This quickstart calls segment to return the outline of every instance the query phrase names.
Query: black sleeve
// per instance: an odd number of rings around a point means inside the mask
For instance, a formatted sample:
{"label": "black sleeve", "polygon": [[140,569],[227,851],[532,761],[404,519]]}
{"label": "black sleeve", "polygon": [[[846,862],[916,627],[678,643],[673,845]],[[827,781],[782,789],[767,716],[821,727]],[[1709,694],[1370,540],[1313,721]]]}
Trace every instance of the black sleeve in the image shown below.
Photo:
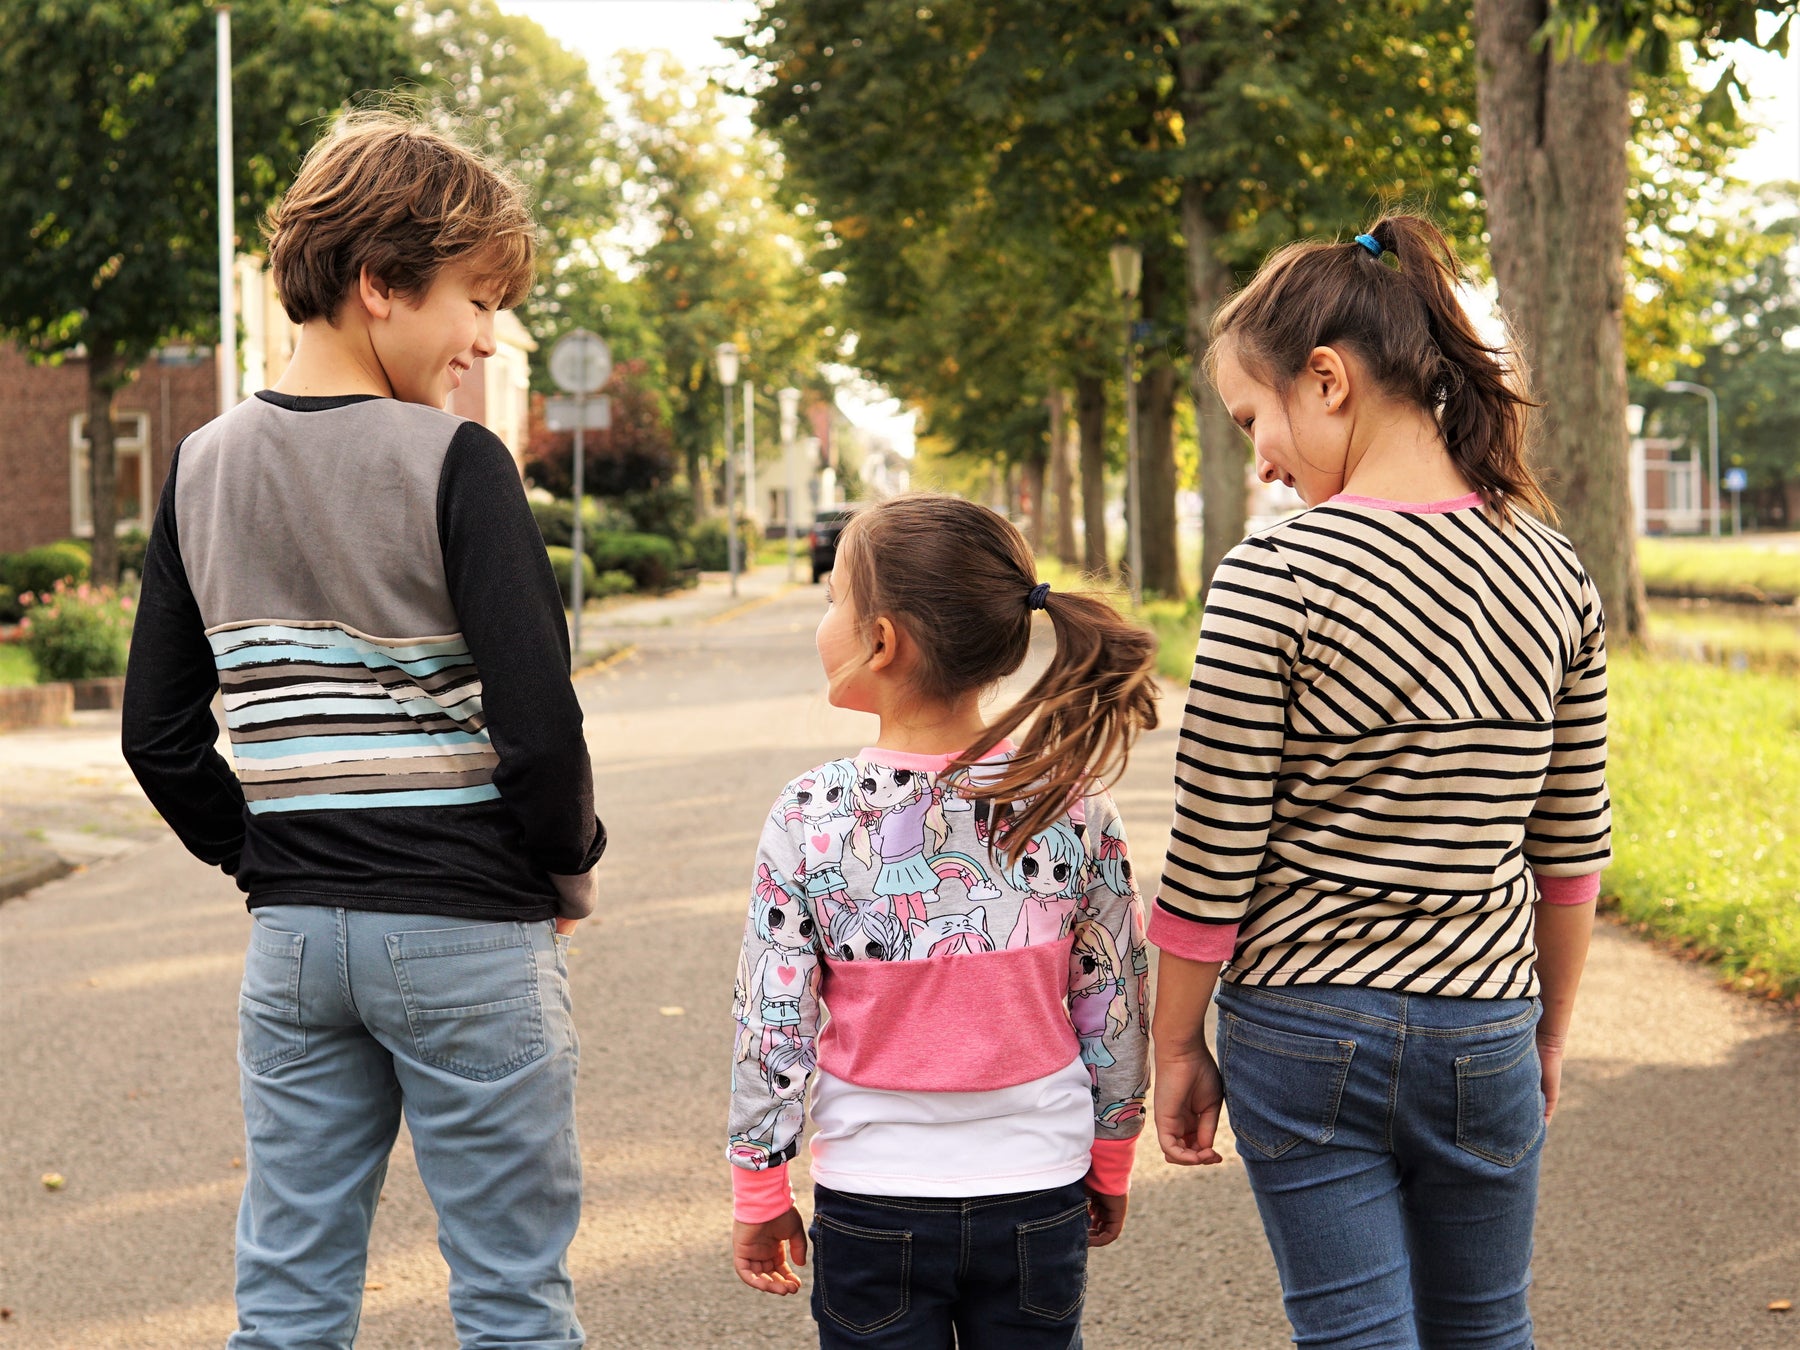
{"label": "black sleeve", "polygon": [[175,504],[179,451],[172,461],[150,532],[130,649],[122,716],[122,753],[153,806],[195,857],[235,875],[245,838],[245,799],[238,779],[215,748],[220,729],[210,706],[219,686],[217,670],[179,550]]}
{"label": "black sleeve", "polygon": [[547,872],[572,876],[588,871],[601,856],[607,837],[594,812],[591,767],[582,729],[583,717],[570,679],[567,625],[561,596],[512,458],[501,441],[480,424],[469,422],[458,429],[446,454],[437,502],[438,526],[450,596],[480,675],[486,726],[499,762],[492,780],[520,826],[532,861]]}

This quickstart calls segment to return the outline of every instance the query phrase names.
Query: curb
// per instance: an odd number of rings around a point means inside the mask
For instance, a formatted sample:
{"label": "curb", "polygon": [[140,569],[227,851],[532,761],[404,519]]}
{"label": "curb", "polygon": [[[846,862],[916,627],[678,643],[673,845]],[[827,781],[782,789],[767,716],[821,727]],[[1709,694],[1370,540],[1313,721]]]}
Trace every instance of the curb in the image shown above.
{"label": "curb", "polygon": [[726,610],[698,621],[699,626],[710,626],[727,622],[754,610],[767,605],[798,588],[799,583],[784,583],[777,589],[769,594],[744,601]]}
{"label": "curb", "polygon": [[570,675],[573,680],[604,672],[620,664],[635,654],[637,650],[636,644],[626,643],[577,667]]}
{"label": "curb", "polygon": [[19,870],[0,877],[0,902],[21,896],[39,887],[68,875],[76,869],[61,857],[48,856]]}

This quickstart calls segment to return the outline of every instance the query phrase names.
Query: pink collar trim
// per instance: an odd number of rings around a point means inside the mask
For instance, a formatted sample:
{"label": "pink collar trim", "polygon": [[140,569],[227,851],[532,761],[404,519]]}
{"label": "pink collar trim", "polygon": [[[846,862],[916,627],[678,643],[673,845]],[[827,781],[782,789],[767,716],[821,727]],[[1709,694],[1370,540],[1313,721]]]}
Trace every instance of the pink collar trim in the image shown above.
{"label": "pink collar trim", "polygon": [[1340,504],[1412,514],[1440,514],[1478,507],[1484,503],[1479,492],[1471,492],[1458,498],[1435,502],[1419,503],[1406,503],[1346,494],[1338,494],[1328,499],[1328,504]]}
{"label": "pink collar trim", "polygon": [[[961,752],[929,755],[903,752],[877,747],[864,747],[855,758],[859,761],[873,761],[890,767],[935,773],[942,772]],[[1017,746],[1009,739],[1003,739],[978,762],[986,762],[1013,754]]]}

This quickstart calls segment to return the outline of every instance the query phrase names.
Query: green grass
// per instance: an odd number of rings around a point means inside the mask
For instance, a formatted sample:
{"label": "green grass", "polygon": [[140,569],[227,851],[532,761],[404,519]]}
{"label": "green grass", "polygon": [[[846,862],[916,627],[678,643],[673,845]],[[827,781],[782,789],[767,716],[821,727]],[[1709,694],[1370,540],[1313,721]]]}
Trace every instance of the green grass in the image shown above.
{"label": "green grass", "polygon": [[36,669],[31,657],[23,647],[10,644],[0,644],[0,687],[11,686],[31,685],[36,683]]}
{"label": "green grass", "polygon": [[1800,706],[1791,675],[1738,672],[1681,662],[1615,655],[1611,668],[1610,782],[1614,803],[1614,860],[1604,888],[1622,916],[1646,931],[1717,962],[1726,977],[1741,986],[1790,1000],[1800,998]]}
{"label": "green grass", "polygon": [[1790,603],[1800,596],[1800,534],[1755,536],[1714,541],[1709,538],[1646,538],[1639,541],[1638,557],[1646,588],[1653,593],[1676,595],[1706,595],[1753,600],[1782,597]]}
{"label": "green grass", "polygon": [[1790,609],[1771,606],[1721,605],[1704,602],[1653,601],[1649,618],[1649,642],[1652,650],[1661,654],[1718,662],[1734,667],[1800,674],[1800,616]]}

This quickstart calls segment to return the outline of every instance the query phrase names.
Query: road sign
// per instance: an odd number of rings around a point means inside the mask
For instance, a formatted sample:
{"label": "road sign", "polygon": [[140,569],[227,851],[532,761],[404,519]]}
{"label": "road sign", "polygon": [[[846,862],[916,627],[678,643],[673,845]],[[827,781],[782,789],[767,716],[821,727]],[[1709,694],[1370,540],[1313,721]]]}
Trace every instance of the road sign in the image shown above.
{"label": "road sign", "polygon": [[1741,492],[1746,490],[1748,485],[1747,471],[1741,468],[1730,468],[1725,471],[1723,484],[1725,489],[1732,492]]}
{"label": "road sign", "polygon": [[549,430],[559,432],[576,430],[578,426],[585,430],[610,430],[611,422],[610,398],[605,396],[581,399],[570,397],[552,397],[545,401],[545,421]]}
{"label": "road sign", "polygon": [[554,344],[549,359],[550,373],[557,386],[569,394],[591,394],[603,387],[612,370],[612,357],[607,343],[595,334],[578,328],[565,335]]}

